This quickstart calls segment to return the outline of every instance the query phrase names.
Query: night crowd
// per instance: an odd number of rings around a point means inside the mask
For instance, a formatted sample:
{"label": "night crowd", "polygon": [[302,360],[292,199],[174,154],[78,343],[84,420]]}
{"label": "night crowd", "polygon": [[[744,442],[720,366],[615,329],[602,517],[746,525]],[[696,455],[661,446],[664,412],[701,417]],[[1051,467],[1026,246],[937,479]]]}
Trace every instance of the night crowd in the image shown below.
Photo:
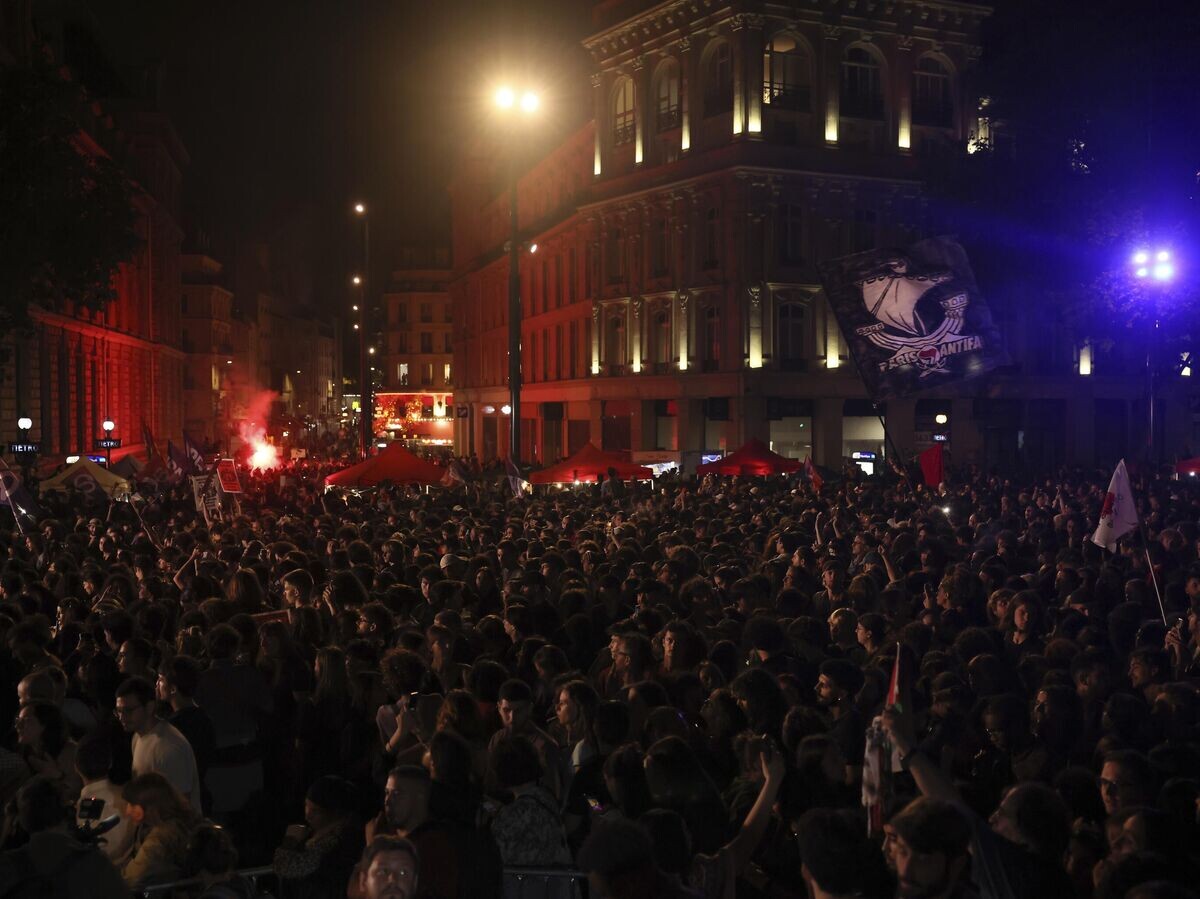
{"label": "night crowd", "polygon": [[[1146,478],[1135,484],[1147,541],[1133,533],[1113,555],[1091,542],[1108,473],[1068,472],[1016,482],[963,470],[934,490],[901,471],[867,479],[854,469],[816,489],[801,477],[614,482],[514,497],[506,481],[479,476],[464,488],[387,486],[359,495],[323,491],[325,465],[244,475],[240,507],[206,525],[186,489],[145,490],[133,505],[73,494],[43,495],[40,521],[0,513],[0,701],[13,726],[0,753],[0,801],[5,805],[0,895],[118,897],[170,882],[177,896],[249,899],[257,888],[238,870],[270,866],[277,897],[595,899],[866,896],[1094,899],[1194,899],[1200,878],[1200,491],[1187,481]],[[887,740],[887,763],[870,791],[880,813],[872,833],[862,787],[866,743]]]}

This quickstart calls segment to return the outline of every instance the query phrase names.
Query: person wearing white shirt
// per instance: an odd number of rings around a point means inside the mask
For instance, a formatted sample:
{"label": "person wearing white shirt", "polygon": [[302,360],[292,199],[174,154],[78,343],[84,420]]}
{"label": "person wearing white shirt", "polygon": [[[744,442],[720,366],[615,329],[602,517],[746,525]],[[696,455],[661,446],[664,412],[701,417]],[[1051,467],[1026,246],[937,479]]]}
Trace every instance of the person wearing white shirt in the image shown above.
{"label": "person wearing white shirt", "polygon": [[180,731],[155,714],[153,705],[155,697],[154,687],[143,678],[135,677],[122,682],[116,691],[115,712],[125,731],[132,734],[132,772],[134,776],[154,771],[164,776],[188,801],[194,811],[202,815],[202,793],[196,760],[192,747]]}

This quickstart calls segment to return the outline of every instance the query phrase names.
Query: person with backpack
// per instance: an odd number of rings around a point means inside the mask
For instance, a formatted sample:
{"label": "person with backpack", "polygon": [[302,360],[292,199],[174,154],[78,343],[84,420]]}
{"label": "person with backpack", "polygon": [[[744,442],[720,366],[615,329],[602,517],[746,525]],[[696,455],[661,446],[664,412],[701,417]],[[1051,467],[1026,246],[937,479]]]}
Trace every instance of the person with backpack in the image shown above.
{"label": "person with backpack", "polygon": [[74,827],[74,813],[70,806],[65,803],[55,782],[42,775],[32,779],[17,792],[15,805],[17,824],[30,837],[26,846],[0,854],[0,899],[73,899],[84,895],[93,899],[128,899],[131,894],[116,868],[97,846],[82,839]]}

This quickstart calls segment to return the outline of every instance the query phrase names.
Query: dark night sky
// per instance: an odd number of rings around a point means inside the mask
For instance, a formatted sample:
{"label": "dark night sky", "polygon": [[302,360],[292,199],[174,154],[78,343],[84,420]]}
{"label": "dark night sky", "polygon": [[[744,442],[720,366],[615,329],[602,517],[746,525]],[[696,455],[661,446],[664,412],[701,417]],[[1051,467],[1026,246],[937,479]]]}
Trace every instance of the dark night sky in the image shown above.
{"label": "dark night sky", "polygon": [[[219,248],[234,234],[280,241],[316,259],[314,275],[318,290],[333,287],[345,273],[355,252],[349,205],[361,196],[372,208],[372,256],[382,267],[395,243],[436,242],[448,230],[444,191],[456,148],[472,129],[486,124],[483,105],[498,74],[524,67],[543,81],[546,90],[578,93],[587,86],[580,38],[586,31],[591,4],[583,0],[432,0],[169,0],[91,0],[92,18],[104,47],[118,66],[162,63],[162,106],[174,122],[192,158],[184,180],[190,207],[188,229],[204,228]],[[553,115],[555,129],[578,125],[583,117],[576,105]]]}

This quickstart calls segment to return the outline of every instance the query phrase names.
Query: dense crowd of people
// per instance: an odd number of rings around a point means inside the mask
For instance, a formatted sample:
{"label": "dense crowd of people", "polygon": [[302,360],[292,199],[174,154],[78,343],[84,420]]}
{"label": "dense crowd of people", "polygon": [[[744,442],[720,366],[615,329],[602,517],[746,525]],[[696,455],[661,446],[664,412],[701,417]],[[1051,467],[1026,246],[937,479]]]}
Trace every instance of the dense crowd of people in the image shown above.
{"label": "dense crowd of people", "polygon": [[186,882],[179,895],[248,899],[256,890],[238,869],[270,865],[279,897],[576,897],[1075,897],[1079,899],[1192,899],[1200,868],[1200,493],[1190,483],[1146,477],[1136,487],[1146,543],[1136,532],[1113,554],[1089,541],[1104,497],[1105,473],[1068,471],[1020,482],[963,470],[935,490],[900,472],[868,478],[852,469],[818,489],[802,477],[614,482],[514,497],[502,478],[426,490],[390,485],[361,494],[323,491],[324,464],[307,462],[300,468],[243,475],[246,492],[221,520],[205,521],[182,486],[111,505],[103,496],[45,495],[40,521],[0,513],[0,702],[15,724],[0,754],[0,799],[5,805],[0,896],[123,896],[155,884]]}

